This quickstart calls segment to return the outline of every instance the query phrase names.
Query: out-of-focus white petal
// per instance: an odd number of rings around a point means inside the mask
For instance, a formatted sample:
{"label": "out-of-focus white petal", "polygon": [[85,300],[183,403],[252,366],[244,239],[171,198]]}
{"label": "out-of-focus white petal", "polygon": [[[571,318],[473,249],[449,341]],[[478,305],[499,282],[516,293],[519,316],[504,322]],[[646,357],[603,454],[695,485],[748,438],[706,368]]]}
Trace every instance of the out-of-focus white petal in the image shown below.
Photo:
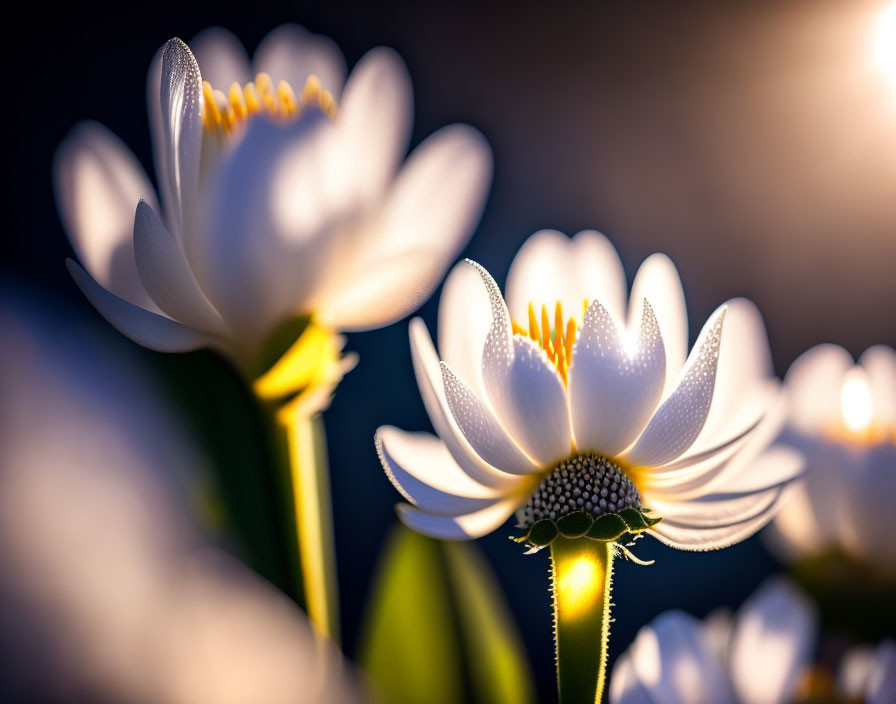
{"label": "out-of-focus white petal", "polygon": [[67,260],[68,270],[78,286],[98,311],[109,323],[123,334],[139,344],[153,350],[165,352],[185,352],[208,346],[215,346],[215,342],[207,335],[164,316],[148,311],[119,298],[102,287],[82,268],[72,260]]}
{"label": "out-of-focus white petal", "polygon": [[631,654],[626,650],[616,661],[613,665],[609,684],[608,695],[610,704],[655,704],[655,701],[639,680],[633,666]]}
{"label": "out-of-focus white petal", "polygon": [[492,323],[483,349],[482,370],[483,380],[490,403],[501,423],[513,439],[537,463],[544,468],[568,456],[571,448],[571,432],[566,392],[562,379],[540,346],[527,338],[512,334],[509,313],[497,285],[487,271],[474,262],[489,296],[492,315]]}
{"label": "out-of-focus white petal", "polygon": [[195,242],[196,256],[189,257],[199,281],[216,308],[239,336],[251,344],[288,317],[312,310],[315,295],[332,269],[337,268],[348,205],[329,179],[327,160],[334,135],[333,125],[318,111],[308,110],[295,124],[285,127],[274,124],[261,117],[254,118],[242,140],[221,167],[208,187],[204,225]]}
{"label": "out-of-focus white petal", "polygon": [[[445,445],[458,465],[472,478],[479,483],[489,487],[506,487],[516,481],[516,477],[496,469],[480,458],[467,441],[454,420],[449,408],[442,381],[442,373],[437,355],[426,327],[421,319],[415,318],[410,322],[409,331],[413,366],[424,404],[436,433]],[[481,285],[477,278],[477,284]]]}
{"label": "out-of-focus white petal", "polygon": [[774,377],[770,351],[761,314],[753,303],[746,299],[738,298],[726,302],[727,310],[720,345],[715,387],[711,406],[703,429],[692,447],[690,452],[700,452],[736,436],[757,422],[769,409],[777,394],[777,382]]}
{"label": "out-of-focus white petal", "polygon": [[734,704],[734,699],[721,664],[705,641],[700,622],[688,615],[677,611],[670,611],[660,615],[649,625],[641,629],[629,650],[633,669],[640,683],[646,688],[655,704]]}
{"label": "out-of-focus white petal", "polygon": [[837,674],[837,686],[838,694],[847,701],[861,701],[864,695],[869,675],[872,669],[874,662],[875,651],[873,647],[866,645],[852,647],[841,659]]}
{"label": "out-of-focus white petal", "polygon": [[381,196],[407,150],[412,118],[412,89],[406,66],[396,52],[380,46],[368,52],[353,69],[347,80],[339,107],[337,122],[343,132],[341,144],[345,149],[342,157],[347,161],[345,175],[351,179],[343,184],[344,188],[354,191],[361,202],[370,203]]}
{"label": "out-of-focus white petal", "polygon": [[242,86],[251,80],[248,56],[242,44],[233,33],[221,27],[210,27],[203,30],[189,42],[189,46],[197,61],[203,80],[207,81],[216,89],[227,93],[232,83],[237,82]]}
{"label": "out-of-focus white petal", "polygon": [[675,383],[687,357],[688,341],[688,324],[684,293],[676,267],[666,255],[657,253],[650,256],[641,265],[633,282],[628,313],[629,327],[633,325],[640,309],[641,301],[646,298],[653,308],[657,318],[664,343],[666,354],[666,379],[663,396],[669,395],[675,387]]}
{"label": "out-of-focus white petal", "polygon": [[616,322],[602,304],[596,301],[589,306],[573,354],[572,366],[569,371],[569,390],[570,410],[576,446],[579,451],[593,450],[607,456],[614,456],[630,445],[647,423],[660,397],[665,379],[665,355],[662,338],[650,304],[645,301],[636,348],[630,353],[621,340]]}
{"label": "out-of-focus white petal", "polygon": [[286,80],[297,92],[302,90],[309,76],[314,75],[320,80],[322,88],[338,99],[342,91],[346,70],[345,60],[338,46],[329,38],[321,35],[313,34],[303,27],[295,24],[285,24],[276,28],[265,36],[255,53],[253,63],[256,71],[268,73],[276,84],[279,80]]}
{"label": "out-of-focus white petal", "polygon": [[873,423],[884,430],[896,430],[896,350],[885,345],[877,345],[867,349],[859,359],[859,363],[866,371],[871,392],[873,405]]}
{"label": "out-of-focus white petal", "polygon": [[[660,406],[631,450],[626,454],[626,461],[638,466],[652,466],[664,464],[678,457],[690,447],[702,429],[712,401],[721,334],[726,308],[722,305],[707,321],[673,391]],[[662,339],[666,342],[665,331]]]}
{"label": "out-of-focus white petal", "polygon": [[455,516],[476,511],[494,503],[495,499],[505,497],[507,492],[483,486],[474,480],[455,463],[444,444],[429,433],[408,433],[390,426],[383,426],[377,430],[375,441],[379,456],[388,477],[403,496],[420,509],[430,513]]}
{"label": "out-of-focus white petal", "polygon": [[847,351],[837,345],[822,344],[814,347],[801,355],[791,366],[785,378],[785,385],[791,405],[791,424],[799,431],[810,434],[841,425],[841,388],[844,375],[853,365],[853,360]]}
{"label": "out-of-focus white petal", "polygon": [[215,333],[223,333],[223,322],[198,285],[186,259],[181,245],[164,227],[150,206],[144,201],[139,201],[134,222],[134,248],[138,273],[145,288],[165,313],[188,326]]}
{"label": "out-of-focus white petal", "polygon": [[876,651],[866,690],[867,704],[888,704],[896,700],[896,643],[888,639],[880,644]]}
{"label": "out-of-focus white petal", "polygon": [[415,250],[398,253],[385,260],[381,260],[371,263],[350,280],[346,280],[340,290],[334,291],[332,297],[324,296],[317,316],[323,324],[344,331],[362,331],[382,327],[401,319],[415,310],[428,298],[442,279],[446,263],[442,252],[437,249],[421,247]]}
{"label": "out-of-focus white petal", "polygon": [[472,513],[456,516],[439,516],[427,513],[407,504],[398,504],[397,509],[399,518],[408,527],[427,536],[444,540],[463,540],[474,539],[492,532],[502,525],[519,506],[521,502],[519,498],[514,497],[493,503],[488,507]]}
{"label": "out-of-focus white petal", "polygon": [[505,472],[513,474],[528,474],[536,472],[539,468],[516,444],[503,427],[490,408],[461,380],[453,372],[443,361],[441,367],[445,395],[453,417],[468,443],[485,462]]}
{"label": "out-of-focus white petal", "polygon": [[618,322],[624,322],[626,285],[624,269],[614,248],[604,236],[593,230],[580,232],[572,238],[553,230],[542,230],[529,237],[515,256],[509,271],[506,289],[508,306],[515,320],[526,321],[528,305],[531,301],[538,312],[543,304],[552,312],[557,300],[561,301],[566,314],[581,319],[582,307],[585,300],[600,302]]}
{"label": "out-of-focus white petal", "polygon": [[863,448],[858,452],[853,448],[844,448],[844,459],[836,469],[842,474],[835,488],[839,494],[837,501],[840,545],[854,556],[874,567],[876,571],[896,578],[896,543],[893,539],[894,524],[893,507],[896,502],[896,444],[890,440]]}
{"label": "out-of-focus white petal", "polygon": [[151,300],[141,284],[134,260],[133,231],[134,211],[141,197],[151,203],[155,202],[154,190],[138,161],[121,141],[101,124],[83,121],[71,131],[56,152],[53,167],[55,192],[60,213],[71,242],[82,264],[100,284],[121,298],[141,307],[153,307]]}
{"label": "out-of-focus white petal", "polygon": [[730,677],[741,704],[784,704],[792,699],[796,687],[814,647],[816,631],[815,612],[809,600],[787,581],[779,578],[769,580],[746,601],[739,611],[733,632],[730,648]]}
{"label": "out-of-focus white petal", "polygon": [[382,210],[367,223],[354,246],[347,252],[341,275],[334,276],[321,304],[320,317],[341,330],[360,330],[387,325],[415,310],[427,299],[444,275],[446,269],[470,236],[482,210],[491,174],[491,159],[488,145],[478,132],[467,126],[455,125],[440,130],[417,148],[402,169]]}
{"label": "out-of-focus white petal", "polygon": [[438,313],[438,347],[443,360],[482,398],[486,395],[482,379],[482,352],[491,322],[490,304],[487,291],[483,286],[478,270],[462,261],[454,267],[446,279],[442,289]]}
{"label": "out-of-focus white petal", "polygon": [[160,89],[161,135],[164,141],[165,159],[165,172],[159,175],[159,180],[167,179],[171,201],[165,204],[171,213],[169,227],[173,227],[176,235],[183,238],[184,233],[191,232],[194,226],[195,208],[198,197],[200,158],[203,128],[201,121],[203,100],[201,78],[198,65],[192,53],[182,40],[175,38],[167,42],[162,50]]}

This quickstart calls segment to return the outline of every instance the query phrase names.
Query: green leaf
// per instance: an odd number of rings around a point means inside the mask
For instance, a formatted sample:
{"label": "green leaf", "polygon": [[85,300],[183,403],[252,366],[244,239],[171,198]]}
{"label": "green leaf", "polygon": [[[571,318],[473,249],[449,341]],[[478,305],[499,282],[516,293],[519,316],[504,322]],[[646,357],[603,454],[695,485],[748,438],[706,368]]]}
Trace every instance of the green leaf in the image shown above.
{"label": "green leaf", "polygon": [[446,543],[427,538],[400,526],[393,531],[378,567],[378,575],[366,616],[359,661],[373,685],[376,700],[390,704],[489,702],[533,702],[534,698],[530,669],[520,645],[521,641],[495,581],[474,543]]}
{"label": "green leaf", "polygon": [[543,519],[536,522],[531,528],[527,537],[528,542],[536,546],[544,546],[549,544],[558,536],[558,529],[556,523],[549,519]]}
{"label": "green leaf", "polygon": [[496,581],[475,543],[444,543],[442,547],[447,559],[449,575],[455,590],[463,634],[464,652],[467,659],[467,671],[470,675],[474,702],[519,702],[523,704],[534,701],[534,687],[527,659],[521,644],[521,638]]}
{"label": "green leaf", "polygon": [[561,517],[557,522],[557,526],[561,534],[568,538],[575,538],[580,537],[586,534],[592,526],[593,520],[590,515],[584,512],[574,512]]}
{"label": "green leaf", "polygon": [[617,514],[610,513],[602,515],[596,519],[587,534],[589,538],[602,541],[614,541],[628,531],[628,526],[624,520]]}

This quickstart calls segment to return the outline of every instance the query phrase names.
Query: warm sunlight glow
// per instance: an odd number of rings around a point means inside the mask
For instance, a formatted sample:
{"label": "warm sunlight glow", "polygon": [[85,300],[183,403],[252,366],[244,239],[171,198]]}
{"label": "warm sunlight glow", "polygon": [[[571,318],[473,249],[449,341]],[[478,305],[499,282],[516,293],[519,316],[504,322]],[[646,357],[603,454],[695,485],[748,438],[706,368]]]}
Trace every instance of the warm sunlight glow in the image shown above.
{"label": "warm sunlight glow", "polygon": [[845,425],[852,433],[861,434],[867,432],[871,423],[873,410],[871,392],[865,371],[859,367],[855,367],[846,374],[841,390],[841,411]]}
{"label": "warm sunlight glow", "polygon": [[875,51],[875,58],[879,67],[896,78],[896,3],[887,7],[879,18],[877,30],[877,39]]}
{"label": "warm sunlight glow", "polygon": [[564,605],[568,614],[574,613],[578,608],[591,603],[597,590],[602,589],[602,571],[592,558],[582,556],[575,559],[571,564],[563,565],[559,571],[558,582],[558,597]]}

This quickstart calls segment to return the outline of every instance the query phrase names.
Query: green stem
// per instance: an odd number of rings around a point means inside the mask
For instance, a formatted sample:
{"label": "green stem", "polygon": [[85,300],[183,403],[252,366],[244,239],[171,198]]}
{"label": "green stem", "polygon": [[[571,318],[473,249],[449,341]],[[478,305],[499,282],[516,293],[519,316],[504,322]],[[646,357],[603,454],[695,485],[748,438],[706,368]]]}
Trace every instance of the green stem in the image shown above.
{"label": "green stem", "polygon": [[612,571],[613,543],[584,538],[571,539],[560,536],[551,543],[552,587],[553,595],[556,657],[559,699],[562,704],[599,704],[602,698],[606,675],[606,654],[609,629],[610,595]]}
{"label": "green stem", "polygon": [[296,520],[296,527],[307,612],[310,621],[317,631],[335,642],[339,642],[338,597],[330,486],[323,421],[319,413],[309,417],[298,413],[282,412],[278,416],[287,434],[291,482]]}

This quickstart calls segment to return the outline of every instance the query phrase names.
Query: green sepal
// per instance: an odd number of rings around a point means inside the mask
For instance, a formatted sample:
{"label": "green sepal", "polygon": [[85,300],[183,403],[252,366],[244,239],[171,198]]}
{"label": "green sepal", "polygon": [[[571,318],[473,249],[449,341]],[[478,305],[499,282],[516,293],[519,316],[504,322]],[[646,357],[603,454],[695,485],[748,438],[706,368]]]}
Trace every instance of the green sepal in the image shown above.
{"label": "green sepal", "polygon": [[578,538],[588,533],[594,523],[594,519],[588,514],[584,512],[578,511],[564,516],[559,519],[556,524],[560,534],[568,538]]}
{"label": "green sepal", "polygon": [[607,542],[617,540],[628,531],[628,526],[621,516],[614,513],[605,514],[595,519],[591,528],[587,533],[587,537],[591,539]]}
{"label": "green sepal", "polygon": [[536,547],[543,547],[550,544],[558,535],[559,531],[557,525],[553,520],[547,519],[543,519],[536,522],[531,528],[525,541]]}
{"label": "green sepal", "polygon": [[644,514],[643,512],[633,508],[626,508],[619,513],[620,517],[624,520],[629,529],[633,534],[647,530],[661,521],[662,517],[652,517]]}

